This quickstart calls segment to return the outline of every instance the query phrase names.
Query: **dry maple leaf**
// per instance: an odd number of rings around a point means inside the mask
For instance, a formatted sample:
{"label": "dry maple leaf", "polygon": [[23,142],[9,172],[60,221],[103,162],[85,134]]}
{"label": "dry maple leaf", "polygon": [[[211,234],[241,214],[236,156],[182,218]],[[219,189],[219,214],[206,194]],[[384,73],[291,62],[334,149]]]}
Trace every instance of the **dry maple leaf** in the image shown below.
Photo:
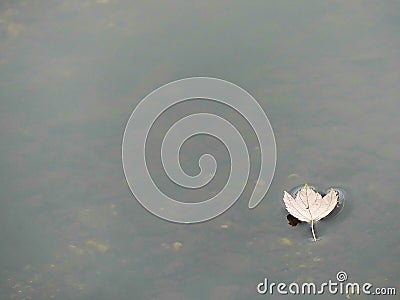
{"label": "dry maple leaf", "polygon": [[283,200],[286,207],[289,213],[301,221],[311,223],[311,228],[314,240],[316,242],[316,238],[314,230],[314,222],[320,220],[328,215],[336,206],[338,202],[338,195],[336,191],[332,189],[323,197],[317,192],[310,188],[308,184],[305,184],[303,188],[298,191],[294,199],[288,192],[284,192]]}

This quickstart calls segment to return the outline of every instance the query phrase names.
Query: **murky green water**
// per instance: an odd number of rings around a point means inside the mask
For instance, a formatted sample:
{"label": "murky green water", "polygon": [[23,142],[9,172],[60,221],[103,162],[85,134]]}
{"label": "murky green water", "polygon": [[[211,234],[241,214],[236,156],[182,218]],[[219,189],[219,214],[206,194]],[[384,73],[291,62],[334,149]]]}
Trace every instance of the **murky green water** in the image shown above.
{"label": "murky green water", "polygon": [[[220,1],[213,3],[186,1],[161,1],[144,4],[139,1],[91,0],[87,1],[3,1],[0,5],[0,188],[1,192],[0,227],[0,299],[273,299],[279,295],[257,295],[256,285],[266,277],[273,282],[325,282],[336,279],[337,271],[346,270],[349,282],[370,282],[376,287],[400,287],[399,203],[398,199],[400,126],[399,118],[400,42],[398,35],[400,8],[397,2],[295,1]],[[177,225],[158,219],[143,209],[132,196],[123,175],[121,160],[121,145],[124,128],[132,110],[143,97],[162,84],[188,76],[211,76],[234,82],[249,91],[260,103],[268,115],[276,136],[278,158],[275,178],[264,201],[255,210],[247,210],[245,197],[223,215],[209,222],[195,225]],[[288,226],[281,199],[283,191],[306,182],[316,183],[323,188],[338,186],[347,191],[346,206],[337,218],[315,225],[320,241],[312,242],[308,225]],[[367,296],[346,295],[351,299],[371,299]],[[326,294],[321,298],[346,297]],[[185,162],[194,165],[189,156]]]}

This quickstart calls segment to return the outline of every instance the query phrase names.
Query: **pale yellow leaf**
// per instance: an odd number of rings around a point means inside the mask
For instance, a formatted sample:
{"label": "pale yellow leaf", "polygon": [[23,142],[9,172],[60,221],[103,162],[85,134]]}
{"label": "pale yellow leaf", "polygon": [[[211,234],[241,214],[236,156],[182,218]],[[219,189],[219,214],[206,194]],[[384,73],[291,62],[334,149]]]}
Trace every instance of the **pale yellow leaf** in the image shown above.
{"label": "pale yellow leaf", "polygon": [[294,199],[291,195],[285,191],[283,198],[284,203],[289,213],[301,221],[311,222],[314,240],[317,240],[314,233],[313,222],[317,221],[325,217],[336,207],[338,200],[338,195],[336,191],[332,189],[323,197],[319,193],[315,191],[307,184],[298,191]]}

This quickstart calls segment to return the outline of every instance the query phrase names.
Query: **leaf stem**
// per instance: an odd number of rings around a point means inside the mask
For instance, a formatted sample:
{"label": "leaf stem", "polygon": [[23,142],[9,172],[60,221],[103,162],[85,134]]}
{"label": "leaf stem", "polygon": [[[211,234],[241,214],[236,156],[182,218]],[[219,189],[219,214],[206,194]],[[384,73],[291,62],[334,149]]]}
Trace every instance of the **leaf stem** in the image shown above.
{"label": "leaf stem", "polygon": [[314,240],[315,242],[317,240],[315,235],[313,223],[313,218],[311,221],[311,228]]}

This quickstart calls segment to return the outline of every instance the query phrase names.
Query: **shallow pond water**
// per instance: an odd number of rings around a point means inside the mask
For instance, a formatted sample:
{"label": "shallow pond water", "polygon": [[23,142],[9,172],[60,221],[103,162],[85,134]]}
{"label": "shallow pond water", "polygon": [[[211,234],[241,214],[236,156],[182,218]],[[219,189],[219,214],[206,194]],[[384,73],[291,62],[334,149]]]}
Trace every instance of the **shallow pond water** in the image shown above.
{"label": "shallow pond water", "polygon": [[[256,286],[266,278],[271,282],[321,283],[336,279],[338,272],[345,271],[349,282],[370,282],[375,287],[400,287],[399,196],[400,94],[400,41],[398,34],[400,7],[396,2],[302,1],[253,2],[224,0],[213,3],[174,0],[149,2],[121,0],[45,1],[3,1],[0,5],[0,177],[1,200],[0,219],[0,299],[276,299],[279,293],[259,295]],[[121,143],[125,125],[133,109],[143,97],[162,84],[189,76],[207,76],[225,79],[241,86],[256,98],[267,114],[275,133],[278,156],[274,180],[264,200],[253,210],[247,208],[250,184],[235,205],[224,214],[208,222],[192,225],[169,223],[150,214],[134,199],[125,181],[121,160]],[[288,226],[282,201],[283,191],[307,182],[317,183],[318,188],[339,187],[346,191],[346,205],[335,218],[319,222],[316,228],[319,241],[312,242],[307,223],[294,227]],[[182,156],[182,165],[189,172],[196,173],[198,155],[211,148],[224,171],[230,168],[217,140],[205,140],[188,146]],[[175,189],[159,170],[155,175],[166,193],[192,201],[190,193]],[[228,179],[222,172],[208,192],[213,193]],[[340,298],[366,299],[372,296],[343,293]],[[325,292],[320,298],[335,299],[339,296]],[[218,108],[214,110],[233,118],[231,112]],[[285,299],[302,297],[288,294]]]}

